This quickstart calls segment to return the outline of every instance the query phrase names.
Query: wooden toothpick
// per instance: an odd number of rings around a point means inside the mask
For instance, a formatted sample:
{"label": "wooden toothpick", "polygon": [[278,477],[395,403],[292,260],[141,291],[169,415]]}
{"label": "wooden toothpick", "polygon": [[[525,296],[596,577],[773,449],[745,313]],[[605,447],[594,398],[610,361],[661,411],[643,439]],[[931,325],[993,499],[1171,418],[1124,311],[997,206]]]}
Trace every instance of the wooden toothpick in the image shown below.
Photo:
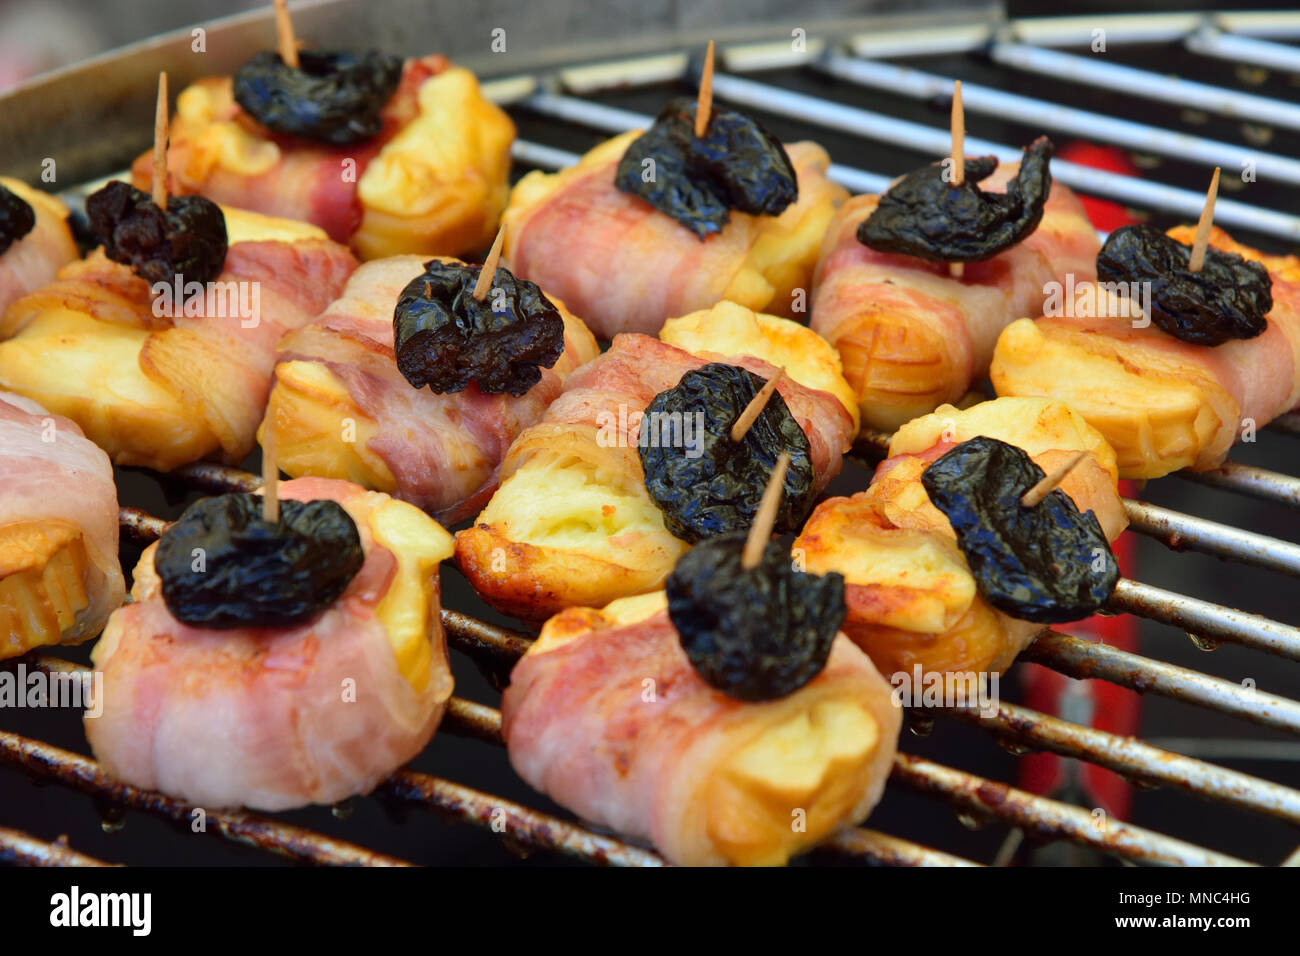
{"label": "wooden toothpick", "polygon": [[169,128],[168,93],[167,72],[160,72],[155,117],[154,142],[152,161],[152,184],[151,193],[153,202],[165,212],[167,203],[167,159]]}
{"label": "wooden toothpick", "polygon": [[505,223],[502,224],[478,276],[472,295],[476,301],[483,301],[491,288],[500,256],[506,229]]}
{"label": "wooden toothpick", "polygon": [[[953,185],[960,186],[964,184],[964,111],[961,92],[961,80],[955,80],[950,119],[951,143],[951,153]],[[959,262],[949,263],[950,276],[960,278],[964,272],[964,264]]]}
{"label": "wooden toothpick", "polygon": [[274,423],[268,422],[268,426],[264,431],[262,450],[263,501],[262,512],[264,521],[271,524],[278,523],[280,510],[278,496],[279,472],[276,451],[275,430],[270,426]]}
{"label": "wooden toothpick", "polygon": [[1199,272],[1203,266],[1208,246],[1209,237],[1212,225],[1221,169],[1217,166],[1214,171],[1203,209],[1198,224],[1188,266],[1190,272]]}
{"label": "wooden toothpick", "polygon": [[694,131],[697,138],[702,138],[706,132],[711,112],[714,64],[714,41],[710,40],[708,45],[700,82]]}
{"label": "wooden toothpick", "polygon": [[777,370],[776,374],[766,382],[750,401],[732,426],[730,436],[733,442],[740,442],[763,410],[779,383],[785,375],[785,371],[783,367]]}
{"label": "wooden toothpick", "polygon": [[742,567],[747,570],[752,570],[759,565],[766,544],[770,538],[781,503],[784,479],[792,457],[789,452],[783,451],[780,455],[767,484],[757,513],[748,535],[742,555]]}
{"label": "wooden toothpick", "polygon": [[289,11],[286,0],[273,0],[277,37],[277,44],[279,53],[284,63],[295,69],[299,68],[298,48]]}
{"label": "wooden toothpick", "polygon": [[1023,507],[1032,507],[1036,505],[1061,483],[1069,473],[1089,454],[1086,450],[1080,450],[1069,461],[1039,481],[1021,497],[1020,502]]}

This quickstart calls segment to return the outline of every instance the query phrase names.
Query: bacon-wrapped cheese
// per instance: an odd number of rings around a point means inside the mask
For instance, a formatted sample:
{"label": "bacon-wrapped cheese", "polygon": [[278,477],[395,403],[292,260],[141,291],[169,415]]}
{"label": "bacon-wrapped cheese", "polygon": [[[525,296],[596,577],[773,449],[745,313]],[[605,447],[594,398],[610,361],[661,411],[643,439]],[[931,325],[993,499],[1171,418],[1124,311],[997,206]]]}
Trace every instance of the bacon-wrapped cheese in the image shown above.
{"label": "bacon-wrapped cheese", "polygon": [[110,612],[122,602],[125,587],[118,557],[118,505],[111,466],[105,453],[84,437],[76,424],[20,396],[0,391],[0,547],[0,659],[16,656],[41,645],[81,642],[99,633]]}
{"label": "bacon-wrapped cheese", "polygon": [[99,762],[118,779],[208,808],[244,806],[273,812],[314,803],[329,804],[367,791],[425,747],[441,719],[453,686],[440,618],[439,563],[451,554],[451,537],[414,506],[344,482],[307,477],[279,485],[281,500],[338,502],[355,521],[364,548],[364,564],[332,606],[307,623],[295,627],[216,630],[182,624],[167,610],[154,562],[158,544],[148,547],[134,571],[133,602],[114,613],[91,658],[103,675],[103,714],[85,719],[86,734]]}
{"label": "bacon-wrapped cheese", "polygon": [[582,322],[555,301],[565,325],[565,350],[551,369],[541,368],[542,379],[522,396],[483,394],[475,383],[460,392],[441,394],[412,387],[398,370],[394,357],[394,307],[405,285],[423,272],[424,260],[417,256],[398,256],[362,264],[318,321],[283,338],[277,355],[276,378],[259,438],[273,432],[280,468],[289,474],[344,478],[412,502],[448,525],[478,511],[496,487],[498,470],[511,442],[524,428],[536,422],[561,391],[568,373],[598,355],[597,342]]}
{"label": "bacon-wrapped cheese", "polygon": [[[1026,240],[984,262],[965,263],[963,277],[951,277],[947,263],[935,263],[908,256],[878,252],[857,241],[857,227],[875,211],[879,196],[859,195],[842,206],[826,233],[815,275],[811,327],[839,349],[846,377],[858,396],[864,424],[888,431],[947,402],[956,402],[987,369],[1000,331],[1017,318],[1041,313],[1048,283],[1093,280],[1099,239],[1070,189],[1054,182],[1040,224]],[[979,188],[1000,193],[1017,173],[1020,164],[1003,164]]]}
{"label": "bacon-wrapped cheese", "polygon": [[[231,76],[200,79],[180,93],[170,131],[169,191],[201,194],[217,202],[270,215],[314,223],[367,259],[399,254],[458,255],[473,252],[490,242],[509,192],[510,151],[515,131],[509,116],[483,97],[474,75],[437,55],[407,61],[400,85],[382,112],[383,130],[371,140],[351,146],[332,146],[273,134],[246,114],[234,100]],[[140,156],[131,170],[135,186],[149,192],[151,179],[150,155]]]}
{"label": "bacon-wrapped cheese", "polygon": [[669,617],[665,594],[658,592],[616,601],[603,610],[572,608],[548,620],[537,640],[514,669],[502,700],[503,726],[512,765],[526,781],[584,819],[653,844],[671,862],[682,865],[781,865],[842,827],[862,821],[880,799],[895,752],[902,717],[889,688],[868,659],[842,633],[837,635],[824,670],[788,697],[757,703],[743,703],[706,684],[691,666]]}
{"label": "bacon-wrapped cheese", "polygon": [[846,192],[825,177],[830,158],[820,146],[806,141],[786,146],[797,175],[799,198],[776,217],[753,216],[732,210],[727,226],[704,241],[644,200],[615,188],[615,170],[625,150],[640,133],[634,131],[611,139],[588,152],[576,166],[551,174],[535,170],[515,185],[503,219],[507,228],[504,255],[512,271],[558,296],[585,319],[597,336],[607,339],[624,332],[656,334],[668,318],[711,307],[724,299],[767,314],[792,315],[797,290],[807,290],[822,235]]}
{"label": "bacon-wrapped cheese", "polygon": [[812,513],[792,551],[811,573],[841,572],[845,577],[848,614],[842,630],[869,655],[884,675],[911,674],[916,664],[924,671],[1002,673],[1044,626],[1015,619],[993,607],[977,593],[976,583],[947,518],[931,502],[920,480],[926,467],[956,445],[980,435],[1021,447],[1048,474],[1083,449],[1088,455],[1059,485],[1081,511],[1092,509],[1108,539],[1114,540],[1128,523],[1118,491],[1115,454],[1100,433],[1062,403],[1032,398],[1000,398],[962,410],[947,405],[900,428],[891,441],[889,458],[879,466],[868,490],[851,496],[827,499]]}
{"label": "bacon-wrapped cheese", "polygon": [[[1136,324],[1128,304],[1103,283],[1076,288],[1076,301],[1087,299],[1088,308],[1064,308],[1072,314],[1019,320],[1005,330],[998,341],[990,374],[998,394],[1045,396],[1066,402],[1104,435],[1116,453],[1122,478],[1155,478],[1183,468],[1206,470],[1219,466],[1243,428],[1256,429],[1300,404],[1300,260],[1293,256],[1269,256],[1235,242],[1222,229],[1211,230],[1210,245],[1264,264],[1272,281],[1273,306],[1262,334],[1212,347],[1183,342],[1141,319]],[[1196,229],[1188,226],[1170,230],[1169,236],[1190,245]]]}
{"label": "bacon-wrapped cheese", "polygon": [[313,226],[223,208],[230,243],[223,272],[202,294],[180,301],[172,294],[160,296],[127,266],[108,261],[101,249],[61,270],[56,282],[18,300],[0,318],[0,384],[74,420],[118,465],[140,465],[165,471],[212,454],[236,463],[250,452],[271,384],[275,346],[282,334],[312,321],[339,292],[357,263],[351,253]]}
{"label": "bacon-wrapped cheese", "polygon": [[0,257],[0,315],[16,299],[53,281],[59,269],[77,258],[77,248],[67,221],[70,212],[60,201],[17,180],[0,176],[0,187],[7,189],[29,205],[35,215],[35,224],[31,231],[14,242]]}
{"label": "bacon-wrapped cheese", "polygon": [[811,331],[789,320],[757,314],[729,302],[668,322],[659,339],[637,334],[618,335],[608,351],[571,375],[564,390],[539,423],[521,432],[502,464],[500,486],[473,526],[457,534],[457,562],[483,598],[505,612],[536,620],[573,605],[601,606],[617,598],[659,588],[688,544],[665,529],[662,513],[647,491],[638,448],[640,416],[657,394],[676,385],[686,372],[717,360],[739,365],[766,379],[774,374],[778,362],[788,370],[777,389],[809,439],[817,489],[823,488],[839,471],[856,430],[851,403],[834,351]]}

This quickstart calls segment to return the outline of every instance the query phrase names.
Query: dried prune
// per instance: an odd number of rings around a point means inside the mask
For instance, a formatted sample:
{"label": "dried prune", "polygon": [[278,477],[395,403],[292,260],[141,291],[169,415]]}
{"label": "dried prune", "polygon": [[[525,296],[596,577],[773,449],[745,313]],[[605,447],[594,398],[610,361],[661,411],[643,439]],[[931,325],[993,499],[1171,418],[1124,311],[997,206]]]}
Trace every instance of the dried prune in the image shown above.
{"label": "dried prune", "polygon": [[365,562],[359,531],[349,513],[333,500],[280,501],[280,521],[271,525],[262,519],[262,497],[250,494],[228,494],[198,500],[161,537],[154,560],[165,604],[174,618],[190,625],[218,629],[246,627],[290,627],[307,622],[332,605]]}
{"label": "dried prune", "polygon": [[349,145],[373,138],[382,128],[381,112],[401,81],[403,60],[373,50],[358,53],[343,51],[301,51],[298,69],[287,65],[277,53],[268,50],[257,53],[235,73],[233,89],[236,102],[257,121],[272,131],[335,145]]}
{"label": "dried prune", "polygon": [[907,255],[931,261],[968,263],[986,260],[1025,239],[1038,227],[1051,186],[1050,161],[1054,146],[1042,136],[1025,149],[1017,176],[1008,182],[1005,193],[983,192],[977,184],[995,172],[997,157],[987,156],[964,160],[964,181],[960,186],[944,179],[944,164],[931,164],[906,174],[880,197],[876,210],[858,227],[857,238],[861,243],[877,251]]}
{"label": "dried prune", "polygon": [[434,260],[426,264],[425,272],[404,287],[394,310],[395,357],[399,371],[414,388],[428,387],[435,393],[459,392],[475,381],[481,393],[522,395],[540,381],[542,367],[553,367],[564,349],[564,324],[560,313],[535,283],[515,277],[507,268],[498,267],[491,289],[481,302],[472,293],[482,267]]}
{"label": "dried prune", "polygon": [[27,235],[35,226],[35,212],[29,203],[0,183],[0,255],[7,251],[12,244]]}
{"label": "dried prune", "polygon": [[619,190],[637,195],[696,234],[701,240],[726,226],[732,209],[753,215],[776,216],[799,198],[796,172],[782,144],[755,121],[735,111],[712,109],[704,137],[696,137],[694,130],[697,102],[681,97],[668,102],[650,129],[631,143],[618,164],[615,183]]}
{"label": "dried prune", "polygon": [[723,363],[712,363],[686,373],[677,385],[658,394],[648,406],[641,421],[638,444],[647,490],[661,511],[668,531],[691,544],[721,533],[746,530],[754,519],[768,479],[782,451],[790,451],[791,461],[784,480],[782,505],[776,523],[777,531],[796,531],[808,514],[815,496],[814,472],[809,441],[778,391],[773,392],[754,423],[738,443],[730,438],[731,428],[765,382],[747,369]]}
{"label": "dried prune", "polygon": [[1233,339],[1247,339],[1262,334],[1267,328],[1266,316],[1272,308],[1271,278],[1263,264],[1208,246],[1202,269],[1194,273],[1187,268],[1192,248],[1147,225],[1131,225],[1112,230],[1096,259],[1099,282],[1116,283],[1116,292],[1124,297],[1133,291],[1129,283],[1146,283],[1150,291],[1150,319],[1157,327],[1180,340],[1197,345],[1216,346]]}
{"label": "dried prune", "polygon": [[1056,488],[1034,506],[1023,506],[1020,497],[1044,477],[1044,472],[1021,448],[981,435],[957,446],[927,467],[921,481],[933,504],[948,517],[981,594],[991,605],[1018,619],[1042,623],[1059,623],[1088,617],[1105,603],[1118,583],[1119,569],[1108,541],[1091,509],[1081,514],[1071,498]]}
{"label": "dried prune", "polygon": [[819,575],[795,570],[789,552],[774,541],[767,544],[757,568],[747,569],[741,564],[746,534],[734,533],[707,540],[681,557],[666,582],[670,618],[692,666],[706,683],[743,702],[771,700],[789,695],[812,680],[824,668],[836,634],[846,614],[844,579],[838,572]]}
{"label": "dried prune", "polygon": [[124,182],[114,180],[86,200],[86,210],[91,229],[100,240],[108,259],[130,266],[135,273],[151,283],[172,283],[179,274],[188,286],[191,282],[205,283],[216,279],[222,272],[228,247],[228,238],[224,215],[216,204],[203,197],[190,195],[168,197],[166,211],[159,208],[148,195]]}

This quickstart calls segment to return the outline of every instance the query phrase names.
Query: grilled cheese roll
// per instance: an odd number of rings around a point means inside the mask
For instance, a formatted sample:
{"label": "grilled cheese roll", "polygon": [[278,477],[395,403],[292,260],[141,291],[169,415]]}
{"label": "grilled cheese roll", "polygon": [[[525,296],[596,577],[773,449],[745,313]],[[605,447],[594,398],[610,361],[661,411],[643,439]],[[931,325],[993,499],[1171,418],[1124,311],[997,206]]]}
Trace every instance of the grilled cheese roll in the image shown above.
{"label": "grilled cheese roll", "polygon": [[[814,280],[811,327],[835,346],[842,358],[847,379],[859,400],[864,424],[888,431],[945,403],[956,402],[987,369],[1000,331],[1017,318],[1041,312],[1048,283],[1094,279],[1098,240],[1075,195],[1059,183],[1053,183],[1040,224],[1027,239],[983,262],[966,263],[961,278],[951,277],[947,264],[874,251],[857,240],[857,229],[877,207],[879,196],[859,195],[843,205],[826,231]],[[1001,192],[1018,171],[1018,164],[1001,164],[980,188]]]}
{"label": "grilled cheese roll", "polygon": [[366,559],[335,603],[304,624],[280,628],[210,629],[181,623],[168,610],[154,562],[158,544],[148,547],[135,570],[132,603],[116,611],[91,655],[95,668],[103,673],[103,711],[85,719],[86,735],[99,762],[118,780],[208,808],[244,806],[269,811],[336,802],[367,791],[427,746],[454,689],[440,616],[439,564],[453,551],[450,535],[415,507],[345,482],[308,477],[279,485],[282,500],[336,500],[356,522]]}
{"label": "grilled cheese roll", "polygon": [[715,308],[668,322],[660,340],[640,335],[620,335],[601,357],[575,372],[540,422],[519,434],[502,463],[500,486],[472,526],[457,535],[457,562],[483,598],[504,612],[535,621],[573,605],[602,606],[619,597],[658,589],[688,545],[665,529],[662,513],[647,491],[638,448],[639,417],[657,394],[676,385],[687,371],[718,360],[740,365],[767,379],[776,373],[774,362],[781,361],[788,373],[777,388],[809,438],[818,489],[837,475],[856,429],[851,400],[834,354],[812,331],[789,320],[759,315],[729,302]]}
{"label": "grilled cheese roll", "polygon": [[78,257],[77,248],[68,222],[69,210],[56,198],[9,177],[0,177],[0,187],[8,190],[30,206],[35,216],[35,224],[27,234],[13,242],[0,256],[0,315],[16,299],[53,281],[58,270]]}
{"label": "grilled cheese roll", "polygon": [[409,501],[450,525],[480,509],[496,487],[498,470],[512,440],[526,427],[537,421],[562,388],[569,372],[597,356],[597,342],[582,322],[557,301],[552,300],[565,324],[565,349],[551,368],[542,368],[540,381],[521,396],[482,393],[476,385],[454,393],[440,394],[410,386],[397,368],[393,350],[393,314],[398,297],[409,282],[424,271],[424,258],[400,256],[365,263],[352,275],[341,297],[329,305],[314,324],[284,337],[278,349],[275,381],[258,438],[274,437],[280,468],[294,477],[309,475],[346,479]]}
{"label": "grilled cheese roll", "polygon": [[926,672],[1002,673],[1044,627],[1039,624],[1017,620],[994,608],[979,595],[976,583],[946,516],[931,503],[920,479],[927,466],[956,445],[982,434],[1020,447],[1049,474],[1082,449],[1089,454],[1058,486],[1084,511],[1092,509],[1108,539],[1114,540],[1128,523],[1118,491],[1115,454],[1100,433],[1062,403],[1031,398],[1001,398],[963,410],[947,405],[902,427],[892,438],[889,458],[880,465],[868,489],[851,497],[830,498],[815,509],[793,547],[794,556],[812,573],[840,572],[845,576],[848,613],[842,630],[870,656],[883,675],[910,674],[917,664]]}
{"label": "grilled cheese roll", "polygon": [[575,606],[546,621],[540,636],[515,667],[502,700],[503,728],[512,765],[527,782],[588,821],[651,843],[672,862],[681,865],[780,865],[844,827],[861,821],[880,799],[894,756],[902,715],[872,663],[842,633],[836,636],[826,667],[811,681],[787,697],[759,703],[740,702],[707,685],[689,664],[668,614],[663,591],[618,600],[602,610]]}
{"label": "grilled cheese roll", "polygon": [[[406,62],[401,83],[383,111],[383,129],[371,141],[338,147],[275,135],[255,121],[235,103],[231,76],[201,78],[180,94],[171,127],[168,164],[169,184],[174,192],[201,194],[217,202],[318,225],[335,241],[349,244],[364,260],[400,254],[465,255],[490,243],[509,192],[510,151],[516,129],[507,115],[483,95],[473,74],[436,55]],[[143,154],[132,168],[133,184],[147,192],[151,188],[151,155]]]}
{"label": "grilled cheese roll", "polygon": [[275,345],[285,331],[307,324],[336,296],[357,263],[349,251],[309,225],[224,207],[229,246],[222,274],[201,294],[176,303],[170,289],[164,297],[124,265],[108,260],[101,249],[61,269],[57,281],[14,302],[0,319],[0,386],[28,397],[73,421],[118,464],[143,466],[165,471],[211,455],[236,464],[251,451],[270,387]]}
{"label": "grilled cheese roll", "polygon": [[724,300],[761,312],[790,316],[808,287],[824,231],[847,192],[826,178],[830,157],[815,143],[803,142],[786,145],[798,182],[799,198],[778,216],[752,216],[733,210],[724,229],[701,242],[695,234],[643,200],[618,190],[614,184],[616,167],[639,130],[618,136],[592,149],[573,167],[554,173],[532,171],[514,187],[503,220],[507,230],[503,254],[512,271],[563,298],[602,339],[624,332],[657,333],[668,318],[708,308]]}
{"label": "grilled cheese roll", "polygon": [[105,454],[86,439],[74,423],[18,396],[0,392],[0,563],[0,659],[21,655],[33,648],[62,643],[78,643],[98,634],[111,611],[120,604],[125,590],[118,558],[118,507],[111,467]]}
{"label": "grilled cheese roll", "polygon": [[[999,395],[1040,396],[1065,401],[1105,436],[1116,452],[1122,478],[1156,478],[1180,469],[1207,470],[1219,466],[1243,429],[1256,429],[1300,404],[1300,260],[1293,256],[1267,256],[1233,241],[1223,230],[1213,228],[1210,245],[1265,264],[1273,281],[1273,303],[1266,331],[1253,339],[1232,340],[1215,347],[1188,344],[1131,315],[1130,303],[1102,285],[1078,290],[1091,297],[1088,311],[1102,314],[1058,316],[1018,320],[1001,333],[989,374]],[[1168,234],[1189,245],[1194,239],[1194,227],[1178,227]]]}

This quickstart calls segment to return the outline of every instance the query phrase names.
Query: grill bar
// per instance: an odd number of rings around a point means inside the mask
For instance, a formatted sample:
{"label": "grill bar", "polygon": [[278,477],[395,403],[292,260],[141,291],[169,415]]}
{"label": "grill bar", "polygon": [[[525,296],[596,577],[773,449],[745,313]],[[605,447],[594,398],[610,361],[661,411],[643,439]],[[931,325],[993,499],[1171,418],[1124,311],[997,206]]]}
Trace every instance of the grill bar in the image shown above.
{"label": "grill bar", "polygon": [[872,830],[857,828],[841,832],[818,847],[816,853],[864,859],[883,865],[917,867],[977,867],[983,865],[964,858],[928,848],[909,841]]}
{"label": "grill bar", "polygon": [[1247,721],[1300,735],[1300,703],[1240,684],[1202,674],[1194,670],[1155,660],[1082,638],[1047,630],[1022,653],[1020,659],[1046,666],[1077,679],[1099,678],[1141,693],[1150,693],[1228,714]]}
{"label": "grill bar", "polygon": [[1285,44],[1229,34],[1215,28],[1207,26],[1192,33],[1184,39],[1184,45],[1190,50],[1200,55],[1250,64],[1251,66],[1268,68],[1291,72],[1300,72],[1300,49]]}
{"label": "grill bar", "polygon": [[[1011,93],[963,81],[962,100],[966,112],[976,112],[1073,135],[1106,140],[1145,153],[1156,153],[1191,162],[1240,170],[1246,160],[1255,162],[1258,174],[1289,183],[1300,183],[1300,161],[1273,153],[1267,153],[1225,141],[1218,141]],[[859,59],[836,54],[824,58],[813,66],[831,76],[867,87],[923,100],[951,97],[954,79],[874,60]]]}
{"label": "grill bar", "polygon": [[71,849],[63,842],[58,841],[51,843],[37,839],[21,831],[6,827],[0,827],[0,862],[26,866],[53,867],[108,867],[113,865]]}
{"label": "grill bar", "polygon": [[1300,510],[1300,480],[1291,476],[1252,466],[1245,465],[1229,460],[1217,469],[1198,472],[1183,470],[1173,473],[1177,477],[1186,480]]}
{"label": "grill bar", "polygon": [[945,708],[939,713],[976,725],[1002,739],[1094,763],[1138,781],[1170,785],[1209,800],[1249,810],[1294,824],[1300,823],[1300,791],[1134,740],[1042,714],[1014,704],[1000,703],[995,714],[987,717],[974,708]]}
{"label": "grill bar", "polygon": [[[77,754],[6,731],[0,731],[0,762],[40,778],[49,779],[92,796],[107,804],[142,811],[171,822],[189,832],[196,819],[195,808],[161,795],[114,781],[91,760]],[[211,811],[205,813],[205,832],[228,841],[275,853],[302,863],[339,865],[408,866],[404,861],[298,827],[254,814],[242,812]]]}
{"label": "grill bar", "polygon": [[1249,120],[1295,130],[1300,129],[1300,106],[1271,98],[1182,79],[1106,61],[1104,57],[1085,57],[1018,43],[996,42],[988,48],[994,62],[1013,69],[1118,92],[1183,107],[1194,104],[1196,109],[1226,116],[1239,120]]}
{"label": "grill bar", "polygon": [[1300,545],[1244,531],[1235,527],[1192,516],[1141,501],[1123,499],[1130,529],[1159,541],[1174,550],[1190,549],[1294,576],[1300,576]]}
{"label": "grill bar", "polygon": [[1257,615],[1228,608],[1128,579],[1121,579],[1106,607],[1113,611],[1131,613],[1184,629],[1203,639],[1231,642],[1300,661],[1300,629]]}
{"label": "grill bar", "polygon": [[1044,839],[1064,839],[1143,863],[1200,866],[1249,866],[1248,862],[1116,820],[1095,817],[1083,809],[1031,794],[963,771],[952,769],[922,758],[899,753],[890,780],[915,791],[938,797],[971,813],[1000,819]]}

